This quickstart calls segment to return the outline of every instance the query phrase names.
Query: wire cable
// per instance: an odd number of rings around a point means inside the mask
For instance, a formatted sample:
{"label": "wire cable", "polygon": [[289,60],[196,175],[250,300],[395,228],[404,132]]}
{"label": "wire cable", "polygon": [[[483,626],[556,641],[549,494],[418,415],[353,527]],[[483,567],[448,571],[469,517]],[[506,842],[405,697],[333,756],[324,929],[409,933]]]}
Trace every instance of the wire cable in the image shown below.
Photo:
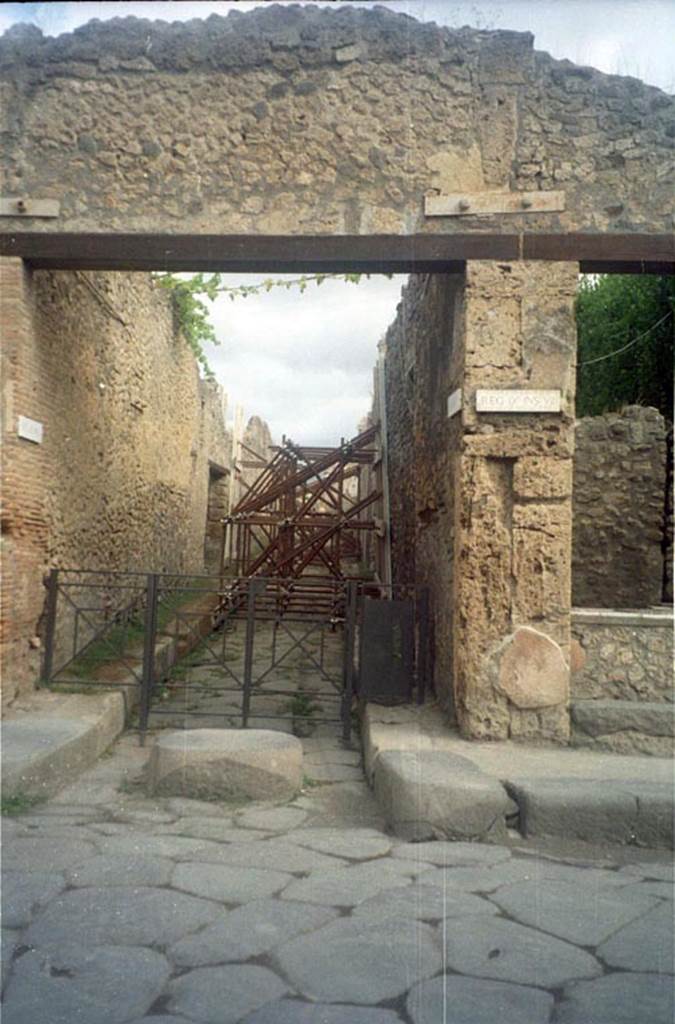
{"label": "wire cable", "polygon": [[610,358],[627,350],[662,324],[672,315],[672,311],[668,311],[661,319],[624,346],[614,351],[577,364],[577,368],[590,365]]}

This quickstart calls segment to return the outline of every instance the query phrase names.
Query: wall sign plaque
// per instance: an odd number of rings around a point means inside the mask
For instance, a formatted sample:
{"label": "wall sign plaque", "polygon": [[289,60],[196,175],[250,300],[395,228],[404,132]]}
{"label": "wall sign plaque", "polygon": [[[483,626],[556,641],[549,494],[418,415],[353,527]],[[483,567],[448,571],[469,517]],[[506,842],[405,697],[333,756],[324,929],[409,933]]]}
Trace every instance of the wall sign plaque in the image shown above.
{"label": "wall sign plaque", "polygon": [[560,413],[562,405],[561,389],[477,389],[476,394],[476,411],[486,413]]}
{"label": "wall sign plaque", "polygon": [[32,442],[37,444],[41,444],[43,439],[43,424],[28,417],[20,416],[18,418],[17,432],[18,437]]}
{"label": "wall sign plaque", "polygon": [[462,389],[457,389],[448,396],[447,403],[447,417],[450,418],[462,409]]}

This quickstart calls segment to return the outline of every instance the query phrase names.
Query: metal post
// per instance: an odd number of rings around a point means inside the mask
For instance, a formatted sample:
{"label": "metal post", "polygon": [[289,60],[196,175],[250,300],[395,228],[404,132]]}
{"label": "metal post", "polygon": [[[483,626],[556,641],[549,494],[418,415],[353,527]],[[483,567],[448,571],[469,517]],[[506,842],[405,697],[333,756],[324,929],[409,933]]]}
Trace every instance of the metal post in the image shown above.
{"label": "metal post", "polygon": [[144,746],[147,729],[151,703],[152,690],[154,682],[154,659],[156,642],[157,624],[158,574],[148,574],[146,581],[146,607],[144,641],[143,664],[140,701],[140,745]]}
{"label": "metal post", "polygon": [[252,578],[248,582],[248,595],[246,625],[243,689],[242,720],[242,727],[247,729],[250,712],[255,629],[255,605],[257,594],[266,590],[266,581]]}
{"label": "metal post", "polygon": [[351,714],[354,689],[354,657],[358,585],[356,581],[350,581],[347,585],[347,604],[345,618],[343,673],[343,695],[341,713],[343,731],[342,739],[345,746],[349,746],[351,742]]}
{"label": "metal post", "polygon": [[58,593],[59,569],[53,568],[50,572],[47,586],[48,590],[46,606],[46,621],[45,650],[41,685],[47,686],[51,679],[53,669],[54,647]]}
{"label": "metal post", "polygon": [[386,352],[386,342],[380,342],[377,366],[380,420],[380,441],[382,456],[381,470],[382,474],[383,516],[385,529],[382,574],[382,581],[386,584],[392,584],[391,532],[390,491],[388,452],[388,431],[385,364]]}

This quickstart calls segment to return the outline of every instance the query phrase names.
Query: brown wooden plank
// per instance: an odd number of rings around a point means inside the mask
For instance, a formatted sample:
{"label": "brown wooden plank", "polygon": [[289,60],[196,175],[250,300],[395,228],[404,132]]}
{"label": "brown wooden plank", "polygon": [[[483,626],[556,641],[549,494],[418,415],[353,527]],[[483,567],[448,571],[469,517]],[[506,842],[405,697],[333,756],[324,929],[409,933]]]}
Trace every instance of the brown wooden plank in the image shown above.
{"label": "brown wooden plank", "polygon": [[23,257],[37,268],[159,270],[219,270],[235,272],[401,272],[441,269],[446,272],[461,273],[465,259],[517,259],[519,243],[516,235],[463,234],[451,235],[374,236],[168,235],[132,234],[76,234],[26,232],[0,235],[0,254]]}
{"label": "brown wooden plank", "polygon": [[565,210],[565,191],[552,191],[538,190],[527,192],[459,192],[425,197],[425,216],[430,217],[461,217],[491,215],[528,215],[545,212],[556,212]]}
{"label": "brown wooden plank", "polygon": [[580,262],[582,272],[670,273],[675,262],[675,240],[672,234],[522,234],[463,233],[401,236],[386,235],[366,236],[177,235],[44,232],[0,233],[0,254],[24,258],[33,268],[52,269],[212,271],[278,273],[347,272],[382,273],[436,272],[461,273],[466,260],[554,260]]}
{"label": "brown wooden plank", "polygon": [[590,261],[610,263],[647,261],[655,263],[667,263],[675,260],[675,237],[674,233],[650,234],[616,234],[608,233],[596,234],[575,233],[571,234],[523,234],[522,258],[526,259]]}

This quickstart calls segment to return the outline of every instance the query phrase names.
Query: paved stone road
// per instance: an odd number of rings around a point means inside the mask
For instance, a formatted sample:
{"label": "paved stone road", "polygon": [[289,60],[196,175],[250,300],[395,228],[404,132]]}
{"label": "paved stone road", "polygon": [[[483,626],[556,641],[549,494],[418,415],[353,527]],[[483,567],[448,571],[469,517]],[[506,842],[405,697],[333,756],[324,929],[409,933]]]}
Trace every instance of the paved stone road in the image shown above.
{"label": "paved stone road", "polygon": [[15,819],[4,819],[3,906],[4,1024],[183,1024],[187,1022],[272,1024],[673,1024],[673,977],[672,865],[666,855],[617,855],[618,861],[575,862],[533,850],[461,843],[402,844],[385,835],[377,808],[361,778],[357,755],[320,736],[305,740],[307,787],[289,806],[226,807],[180,799],[147,800],[136,783],[148,755],[128,736],[109,757],[53,801]]}

